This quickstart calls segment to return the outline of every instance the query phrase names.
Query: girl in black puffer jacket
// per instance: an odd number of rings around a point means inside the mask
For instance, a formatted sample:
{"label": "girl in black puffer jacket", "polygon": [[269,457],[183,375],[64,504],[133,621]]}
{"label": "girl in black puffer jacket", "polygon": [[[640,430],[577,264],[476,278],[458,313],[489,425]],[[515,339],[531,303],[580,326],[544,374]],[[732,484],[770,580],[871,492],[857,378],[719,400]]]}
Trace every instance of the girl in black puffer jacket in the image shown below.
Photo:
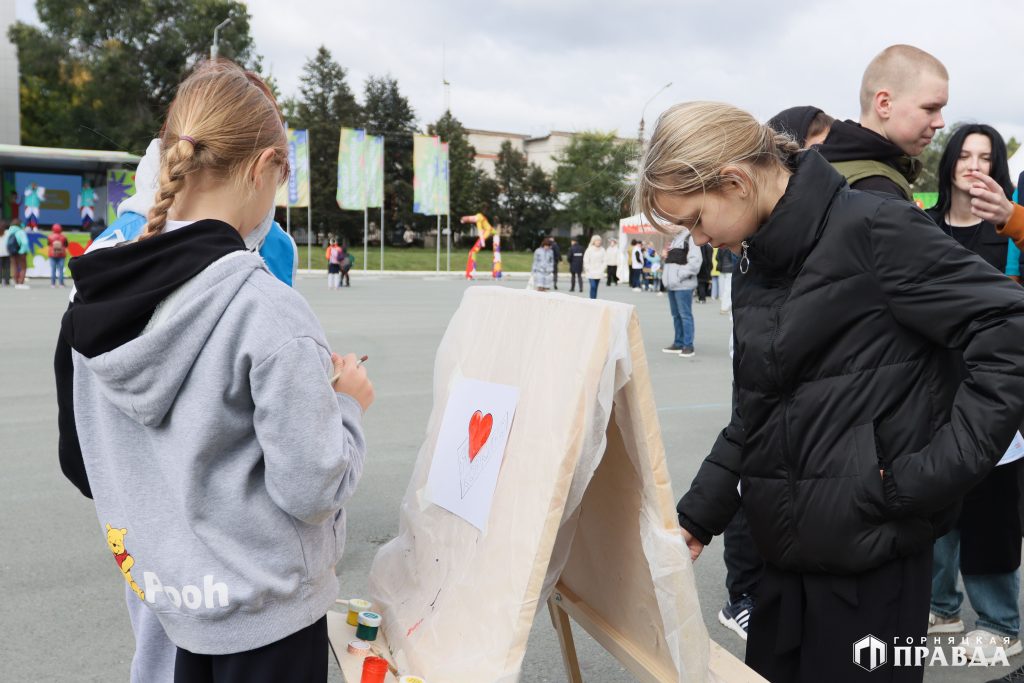
{"label": "girl in black puffer jacket", "polygon": [[662,114],[640,169],[636,200],[654,226],[690,228],[694,239],[741,255],[733,282],[735,411],[678,507],[680,524],[694,559],[743,504],[757,548],[767,563],[749,630],[747,662],[771,681],[858,681],[880,662],[876,637],[887,650],[888,677],[877,672],[868,680],[921,681],[923,667],[894,667],[893,641],[924,637],[927,628],[932,540],[948,531],[961,496],[988,473],[1008,446],[1024,414],[1024,293],[996,270],[954,242],[910,202],[853,190],[815,151],[798,152],[796,144],[733,106],[688,102]]}

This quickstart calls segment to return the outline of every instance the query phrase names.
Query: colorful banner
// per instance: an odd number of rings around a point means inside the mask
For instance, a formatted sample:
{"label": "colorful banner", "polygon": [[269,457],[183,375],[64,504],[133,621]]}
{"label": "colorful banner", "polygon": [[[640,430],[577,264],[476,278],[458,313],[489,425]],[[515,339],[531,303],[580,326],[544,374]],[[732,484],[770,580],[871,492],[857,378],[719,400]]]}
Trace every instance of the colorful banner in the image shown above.
{"label": "colorful banner", "polygon": [[136,191],[135,178],[137,173],[133,170],[107,170],[107,191],[106,224],[110,225],[117,219],[117,207],[127,198],[134,195]]}
{"label": "colorful banner", "polygon": [[438,170],[440,181],[438,185],[439,199],[437,204],[438,214],[445,215],[449,214],[449,205],[450,201],[449,192],[450,187],[449,178],[449,147],[448,143],[440,143],[440,153],[438,161],[439,166]]}
{"label": "colorful banner", "polygon": [[382,207],[384,199],[384,136],[367,136],[365,145],[366,193],[366,207]]}
{"label": "colorful banner", "polygon": [[[25,234],[29,244],[29,250],[26,261],[26,276],[32,278],[50,278],[50,267],[48,238],[52,232],[48,230],[26,230]],[[65,261],[65,277],[71,277],[67,265],[71,258],[79,256],[83,254],[91,241],[90,233],[85,232],[64,232],[64,236],[68,239],[67,257]]]}
{"label": "colorful banner", "polygon": [[439,215],[445,212],[440,210],[442,197],[440,186],[444,181],[441,176],[441,158],[442,154],[440,138],[421,135],[414,135],[414,213],[426,215]]}
{"label": "colorful banner", "polygon": [[367,207],[366,184],[366,137],[364,129],[342,128],[340,130],[338,160],[336,202],[341,209],[356,210],[363,210]]}
{"label": "colorful banner", "polygon": [[288,128],[288,149],[290,172],[286,183],[279,188],[275,200],[276,206],[308,207],[310,199],[309,162],[309,144],[308,131]]}

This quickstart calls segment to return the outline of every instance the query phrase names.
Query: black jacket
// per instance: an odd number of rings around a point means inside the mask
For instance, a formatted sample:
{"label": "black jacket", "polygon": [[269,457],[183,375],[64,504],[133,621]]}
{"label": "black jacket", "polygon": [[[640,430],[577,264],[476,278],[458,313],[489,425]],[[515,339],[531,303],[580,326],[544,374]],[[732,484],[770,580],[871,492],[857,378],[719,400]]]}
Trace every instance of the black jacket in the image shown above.
{"label": "black jacket", "polygon": [[[843,178],[812,150],[796,157],[796,172],[768,220],[748,242],[749,271],[734,273],[732,296],[736,336],[734,364],[736,395],[734,414],[678,506],[681,525],[703,541],[723,531],[741,503],[736,484],[742,480],[742,501],[759,553],[771,564],[786,571],[855,574],[924,550],[953,523],[959,498],[986,474],[1005,451],[1024,413],[1024,294],[1019,287],[943,234],[922,212],[908,202],[847,189]],[[961,382],[961,366],[970,370]]]}
{"label": "black jacket", "polygon": [[584,248],[578,244],[574,244],[570,246],[567,257],[571,274],[572,273],[583,273]]}
{"label": "black jacket", "polygon": [[[824,142],[815,148],[829,162],[872,160],[882,162],[892,167],[902,175],[912,184],[920,173],[921,165],[919,161],[908,156],[897,146],[885,138],[853,121],[840,121],[836,120],[832,125]],[[904,194],[900,187],[891,180],[882,176],[872,176],[855,182],[850,186],[854,189],[876,191],[903,198]]]}
{"label": "black jacket", "polygon": [[1009,240],[1005,235],[1000,237],[995,226],[988,221],[979,221],[976,227],[962,228],[953,228],[946,223],[945,216],[935,209],[930,209],[925,212],[939,227],[945,233],[956,239],[967,249],[974,252],[1000,272],[1005,273],[1007,264]]}

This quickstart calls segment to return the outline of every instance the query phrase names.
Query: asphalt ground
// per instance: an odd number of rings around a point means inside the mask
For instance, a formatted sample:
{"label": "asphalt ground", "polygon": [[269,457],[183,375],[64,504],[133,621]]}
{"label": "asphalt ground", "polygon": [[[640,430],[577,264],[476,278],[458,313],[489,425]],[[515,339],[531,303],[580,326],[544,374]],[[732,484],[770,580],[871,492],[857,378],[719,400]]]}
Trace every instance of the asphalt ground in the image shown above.
{"label": "asphalt ground", "polygon": [[[94,507],[63,478],[58,466],[55,392],[52,371],[53,347],[68,292],[34,280],[30,291],[0,290],[0,539],[0,681],[127,681],[134,645],[124,603],[124,585],[97,524]],[[369,354],[368,368],[378,399],[364,420],[370,449],[362,484],[348,506],[348,539],[344,558],[338,567],[342,597],[365,595],[370,564],[377,549],[397,533],[398,512],[431,410],[432,369],[436,347],[467,286],[525,286],[522,277],[497,285],[485,282],[469,285],[454,278],[365,276],[355,271],[350,288],[329,292],[322,276],[301,276],[297,286],[318,314],[334,350]],[[683,493],[729,415],[731,366],[728,356],[729,320],[714,302],[694,305],[697,355],[687,360],[660,352],[672,339],[667,297],[602,286],[598,296],[634,304],[639,313],[675,494]],[[727,598],[721,540],[716,539],[697,562],[696,575],[702,610],[711,637],[742,658],[745,643],[718,623],[717,614]],[[524,682],[566,681],[556,637],[545,609],[535,618],[521,677]],[[577,627],[575,635],[584,681],[618,683],[635,679]],[[981,682],[1003,675],[1006,670],[929,667],[927,682]],[[976,615],[965,605],[964,619],[971,629]],[[1024,656],[1009,659],[1012,667],[1024,665]],[[332,665],[331,681],[342,680]],[[563,292],[569,277],[561,276]]]}

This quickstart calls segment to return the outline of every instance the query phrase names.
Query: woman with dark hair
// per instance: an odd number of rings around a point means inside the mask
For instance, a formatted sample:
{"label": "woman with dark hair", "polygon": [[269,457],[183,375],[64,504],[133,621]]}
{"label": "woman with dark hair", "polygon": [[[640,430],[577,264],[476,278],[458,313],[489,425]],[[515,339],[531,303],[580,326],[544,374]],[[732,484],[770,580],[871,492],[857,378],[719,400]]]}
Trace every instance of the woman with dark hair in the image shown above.
{"label": "woman with dark hair", "polygon": [[[1008,657],[1022,651],[1018,635],[1020,619],[1018,604],[1021,549],[1021,526],[1017,508],[1019,495],[1017,472],[1019,461],[996,467],[965,496],[959,521],[952,531],[935,541],[933,552],[932,585],[929,634],[961,633],[965,627],[959,615],[964,596],[957,588],[957,570],[962,574],[966,592],[978,616],[976,629],[968,634],[971,643],[980,636],[984,650],[994,649],[989,643],[1000,643]],[[996,225],[972,213],[972,189],[978,181],[978,173],[989,177],[1009,197],[1013,190],[1008,168],[1006,146],[1000,134],[987,124],[968,124],[957,128],[950,137],[939,163],[939,196],[936,206],[928,212],[939,227],[967,249],[976,253],[1001,273],[1006,271],[1009,239],[997,233]]]}
{"label": "woman with dark hair", "polygon": [[939,227],[965,247],[978,254],[1001,272],[1005,272],[1008,242],[1007,236],[997,234],[997,226],[986,220],[981,220],[972,210],[972,188],[977,182],[979,174],[989,176],[1001,189],[1007,199],[1013,194],[1013,187],[1008,170],[1006,146],[1000,134],[990,126],[982,124],[966,124],[957,128],[950,137],[939,163],[938,175],[939,187],[937,204],[928,212]]}

